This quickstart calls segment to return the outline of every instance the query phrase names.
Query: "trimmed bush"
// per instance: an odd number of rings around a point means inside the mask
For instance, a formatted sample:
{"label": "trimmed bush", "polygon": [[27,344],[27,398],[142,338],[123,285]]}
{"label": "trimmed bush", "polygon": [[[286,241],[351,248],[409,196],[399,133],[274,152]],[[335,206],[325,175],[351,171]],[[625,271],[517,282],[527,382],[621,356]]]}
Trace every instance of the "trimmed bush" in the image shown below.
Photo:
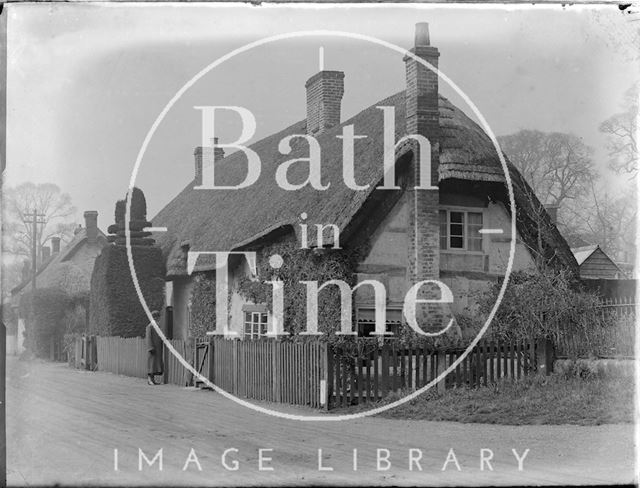
{"label": "trimmed bush", "polygon": [[[146,221],[146,216],[147,210],[146,205],[146,201],[143,191],[136,187],[135,186],[132,191],[131,212],[131,220]],[[115,209],[114,216],[116,224],[124,224],[126,212],[126,208],[128,195],[124,200],[118,200],[115,205]]]}
{"label": "trimmed bush", "polygon": [[[145,328],[149,321],[139,300],[129,268],[126,247],[110,245],[104,248],[96,260],[91,280],[90,319],[90,333],[100,335],[129,337],[144,336]],[[141,290],[150,310],[162,308],[164,300],[164,284],[165,268],[161,250],[157,247],[145,246],[132,246],[133,263]]]}
{"label": "trimmed bush", "polygon": [[[116,201],[114,216],[116,223],[110,226],[108,240],[114,244],[105,247],[96,259],[91,279],[91,286],[89,330],[93,334],[128,337],[143,336],[149,320],[140,302],[131,274],[125,242],[124,222],[127,199]],[[161,309],[164,303],[165,267],[161,249],[157,247],[149,232],[142,232],[143,228],[152,224],[146,220],[146,202],[143,192],[137,188],[133,188],[131,195],[131,219],[129,227],[131,231],[131,250],[138,283],[149,310]]]}

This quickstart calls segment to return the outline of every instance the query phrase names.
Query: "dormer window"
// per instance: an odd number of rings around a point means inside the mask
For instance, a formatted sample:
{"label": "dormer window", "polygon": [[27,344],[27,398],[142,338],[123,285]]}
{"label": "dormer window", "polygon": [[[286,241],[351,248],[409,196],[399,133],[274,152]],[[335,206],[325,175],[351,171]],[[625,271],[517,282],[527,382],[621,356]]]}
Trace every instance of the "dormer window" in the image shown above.
{"label": "dormer window", "polygon": [[454,209],[443,209],[439,211],[440,225],[440,250],[453,250],[475,252],[482,252],[482,235],[479,231],[483,226],[483,216],[482,212]]}

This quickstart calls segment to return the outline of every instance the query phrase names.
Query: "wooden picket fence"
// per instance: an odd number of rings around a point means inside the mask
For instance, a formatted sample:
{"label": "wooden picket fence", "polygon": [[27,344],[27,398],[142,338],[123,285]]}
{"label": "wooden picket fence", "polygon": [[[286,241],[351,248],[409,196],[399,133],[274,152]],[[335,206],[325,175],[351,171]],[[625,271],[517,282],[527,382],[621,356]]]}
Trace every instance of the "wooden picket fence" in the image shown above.
{"label": "wooden picket fence", "polygon": [[636,311],[636,299],[632,296],[625,297],[603,298],[598,307],[601,313],[611,313],[619,317],[629,315],[635,315]]}
{"label": "wooden picket fence", "polygon": [[319,408],[325,404],[326,394],[324,389],[326,373],[327,345],[318,341],[297,343],[270,340],[242,341],[217,338],[210,340],[209,359],[209,379],[217,386],[228,392],[241,397],[259,400],[309,406]]}
{"label": "wooden picket fence", "polygon": [[[147,351],[145,339],[140,337],[127,338],[115,337],[105,337],[95,336],[97,351],[97,369],[123,375],[143,378],[147,377]],[[164,382],[185,386],[191,382],[191,374],[165,346],[164,351]],[[190,349],[187,342],[180,340],[170,340],[171,345],[186,358],[190,358]]]}
{"label": "wooden picket fence", "polygon": [[635,356],[636,316],[636,302],[635,297],[616,297],[601,300],[599,305],[589,311],[595,323],[601,319],[612,325],[604,329],[600,329],[595,326],[584,331],[574,329],[569,332],[565,332],[566,328],[564,324],[557,323],[554,340],[556,347],[556,354],[558,358],[585,358],[589,357],[612,358],[629,358]]}
{"label": "wooden picket fence", "polygon": [[[194,366],[197,371],[218,387],[236,396],[254,400],[292,404],[328,409],[378,401],[394,392],[417,390],[433,381],[460,357],[460,362],[446,377],[434,386],[439,390],[461,386],[477,387],[494,383],[504,378],[519,379],[535,371],[552,371],[553,347],[549,340],[517,342],[482,341],[466,355],[464,349],[401,348],[394,340],[380,345],[371,340],[369,350],[355,357],[319,341],[297,342],[269,340],[243,341],[214,338],[199,341],[170,340],[173,347]],[[147,352],[144,338],[95,337],[98,370],[142,378],[146,377]],[[165,348],[165,382],[183,386],[197,384],[190,372]]]}
{"label": "wooden picket fence", "polygon": [[421,388],[434,380],[461,357],[460,363],[435,387],[441,391],[446,388],[467,386],[472,387],[486,386],[504,378],[519,379],[536,371],[552,371],[553,347],[549,340],[520,342],[481,341],[465,356],[465,349],[433,349],[428,347],[416,348],[398,347],[393,341],[353,358],[338,349],[330,351],[328,363],[328,407],[332,408],[379,401],[391,393],[403,390],[413,391]]}

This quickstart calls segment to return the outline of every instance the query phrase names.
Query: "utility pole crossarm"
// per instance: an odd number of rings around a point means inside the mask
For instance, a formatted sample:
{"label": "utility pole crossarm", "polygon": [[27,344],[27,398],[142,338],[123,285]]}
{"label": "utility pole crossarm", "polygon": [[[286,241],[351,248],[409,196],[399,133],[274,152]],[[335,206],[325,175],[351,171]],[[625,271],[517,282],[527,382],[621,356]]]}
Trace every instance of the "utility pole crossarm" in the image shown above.
{"label": "utility pole crossarm", "polygon": [[32,227],[31,236],[31,247],[32,269],[32,289],[35,290],[36,288],[37,260],[38,232],[38,224],[46,225],[46,215],[42,213],[38,213],[37,209],[34,208],[32,213],[26,213],[24,216],[24,223],[31,223]]}

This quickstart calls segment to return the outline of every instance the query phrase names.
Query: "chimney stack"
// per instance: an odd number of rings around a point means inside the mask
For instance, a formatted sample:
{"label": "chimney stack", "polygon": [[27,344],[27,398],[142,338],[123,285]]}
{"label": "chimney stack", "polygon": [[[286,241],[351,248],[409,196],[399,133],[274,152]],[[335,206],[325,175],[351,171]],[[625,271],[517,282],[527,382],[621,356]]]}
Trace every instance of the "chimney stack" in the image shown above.
{"label": "chimney stack", "polygon": [[48,246],[43,246],[42,249],[42,263],[46,262],[51,256],[51,248]]}
{"label": "chimney stack", "polygon": [[[411,205],[411,221],[417,224],[411,226],[408,254],[409,264],[413,282],[439,279],[440,272],[439,217],[439,190],[414,189],[421,181],[419,171],[419,152],[422,146],[415,140],[411,180],[407,186],[414,192],[415,206]],[[431,147],[431,184],[437,187],[439,179],[439,138],[440,134],[439,113],[438,74],[407,54],[404,58],[406,73],[406,91],[405,95],[406,115],[406,135],[422,135],[429,140]],[[414,46],[409,52],[426,61],[437,69],[439,54],[438,49],[430,45],[429,27],[427,23],[417,23],[415,29]],[[418,323],[431,324],[436,331],[441,328],[441,321],[448,321],[449,310],[436,304],[422,304],[415,309]],[[419,299],[437,299],[440,295],[438,288],[424,286],[419,295]]]}
{"label": "chimney stack", "polygon": [[212,139],[211,146],[204,147],[202,146],[197,146],[194,151],[195,173],[195,186],[199,186],[202,185],[203,164],[215,164],[225,157],[224,149],[217,147],[218,142],[218,138],[216,137]]}
{"label": "chimney stack", "polygon": [[436,68],[436,73],[409,56],[405,56],[406,74],[406,133],[423,135],[429,139],[432,147],[432,182],[437,185],[438,179],[439,153],[438,148],[440,131],[439,120],[439,78],[437,73],[439,53],[438,49],[430,45],[430,39],[428,23],[418,23],[415,30],[414,47],[409,51]]}
{"label": "chimney stack", "polygon": [[318,73],[308,79],[305,85],[306,89],[307,113],[307,134],[312,135],[320,133],[325,130],[340,124],[341,116],[341,102],[344,92],[344,73],[340,71],[329,71],[325,70]]}
{"label": "chimney stack", "polygon": [[557,225],[557,218],[559,207],[558,205],[553,205],[549,204],[551,205],[545,205],[545,208],[550,218],[552,224]]}
{"label": "chimney stack", "polygon": [[60,241],[61,241],[60,237],[56,236],[55,236],[51,238],[51,242],[52,254],[58,254],[60,251]]}
{"label": "chimney stack", "polygon": [[31,264],[29,260],[24,260],[23,265],[21,272],[22,282],[27,282],[32,276],[31,268]]}
{"label": "chimney stack", "polygon": [[87,241],[89,244],[93,244],[97,243],[98,229],[97,224],[98,212],[90,210],[84,212],[85,224],[86,231],[87,237]]}

